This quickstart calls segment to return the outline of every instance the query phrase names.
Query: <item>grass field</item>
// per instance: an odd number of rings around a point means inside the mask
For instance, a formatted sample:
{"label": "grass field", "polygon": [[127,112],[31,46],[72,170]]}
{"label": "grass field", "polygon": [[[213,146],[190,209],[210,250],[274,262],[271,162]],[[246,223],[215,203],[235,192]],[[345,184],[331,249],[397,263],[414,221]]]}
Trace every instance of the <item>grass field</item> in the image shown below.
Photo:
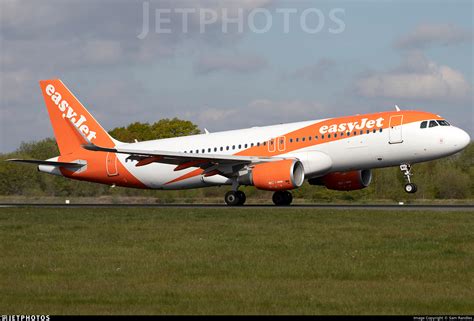
{"label": "grass field", "polygon": [[474,314],[474,212],[422,212],[321,210],[309,209],[155,209],[151,208],[99,209],[82,208],[72,209],[0,209],[0,311],[4,314],[423,314]]}

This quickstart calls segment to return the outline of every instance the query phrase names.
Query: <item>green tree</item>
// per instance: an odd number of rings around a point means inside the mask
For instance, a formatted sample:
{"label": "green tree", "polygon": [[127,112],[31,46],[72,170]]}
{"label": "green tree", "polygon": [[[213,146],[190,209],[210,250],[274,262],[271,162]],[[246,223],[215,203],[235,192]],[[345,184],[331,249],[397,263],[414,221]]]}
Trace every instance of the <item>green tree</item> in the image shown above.
{"label": "green tree", "polygon": [[126,127],[121,127],[113,129],[108,133],[114,138],[124,142],[132,142],[136,140],[141,141],[177,137],[199,134],[200,130],[196,125],[189,121],[174,118],[172,119],[163,119],[152,124],[136,122],[131,124]]}
{"label": "green tree", "polygon": [[[4,160],[11,158],[47,159],[60,155],[55,139],[48,138],[34,142],[23,142],[15,152],[7,154],[0,154],[0,195],[48,196],[96,196],[113,194],[134,196],[139,195],[153,195],[148,191],[141,191],[132,189],[118,188],[112,191],[108,186],[86,182],[71,180],[61,177],[38,173],[35,166],[5,162]],[[113,137],[125,142],[132,142],[136,139],[141,140],[147,140],[198,134],[201,132],[193,122],[173,118],[175,119],[164,119],[152,124],[135,122],[125,127],[114,128],[110,133]]]}
{"label": "green tree", "polygon": [[[344,192],[327,190],[324,186],[311,186],[306,183],[301,188],[294,191],[294,196],[315,202],[350,201],[364,202],[385,199],[409,201],[420,199],[472,199],[474,195],[474,144],[470,144],[464,151],[450,157],[413,166],[414,175],[413,180],[419,186],[418,193],[411,195],[403,193],[404,179],[399,169],[395,167],[374,170],[374,180],[368,188],[357,191]],[[61,177],[38,173],[35,166],[21,165],[2,161],[9,158],[46,159],[57,156],[59,152],[54,139],[48,138],[36,142],[22,143],[15,153],[5,154],[0,154],[0,195],[16,195],[32,197],[51,196],[91,196],[95,197],[103,195],[122,196],[145,196],[154,197],[161,201],[171,202],[174,197],[199,199],[205,197],[215,197],[223,194],[224,190],[215,188],[166,192],[120,188],[112,189],[108,186],[86,182],[70,180]],[[200,132],[197,126],[191,122],[175,118],[161,120],[152,124],[136,122],[124,127],[115,128],[109,132],[113,137],[125,142],[132,142],[136,139],[143,140],[158,139],[181,136],[199,134]],[[271,193],[257,190],[252,187],[243,187],[248,197],[271,199]]]}

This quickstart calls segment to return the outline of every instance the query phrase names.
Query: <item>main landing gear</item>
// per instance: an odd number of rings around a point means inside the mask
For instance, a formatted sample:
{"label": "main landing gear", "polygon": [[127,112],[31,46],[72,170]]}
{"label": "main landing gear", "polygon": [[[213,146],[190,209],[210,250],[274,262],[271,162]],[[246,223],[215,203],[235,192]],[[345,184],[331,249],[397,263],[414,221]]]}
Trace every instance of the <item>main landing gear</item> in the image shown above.
{"label": "main landing gear", "polygon": [[289,206],[292,202],[293,198],[292,194],[288,191],[275,191],[272,198],[274,204],[278,206]]}
{"label": "main landing gear", "polygon": [[225,194],[225,201],[227,205],[232,206],[243,206],[246,200],[246,196],[244,192],[240,191],[230,191]]}
{"label": "main landing gear", "polygon": [[408,164],[404,164],[400,165],[400,170],[402,171],[407,183],[404,188],[405,190],[405,192],[412,194],[417,192],[417,186],[413,183],[412,183],[410,178],[413,174],[411,172],[411,166]]}
{"label": "main landing gear", "polygon": [[[246,196],[244,192],[240,191],[230,191],[225,194],[225,203],[230,206],[243,206],[246,200]],[[292,194],[288,191],[275,191],[272,198],[274,204],[278,206],[289,206],[292,202],[293,198]]]}

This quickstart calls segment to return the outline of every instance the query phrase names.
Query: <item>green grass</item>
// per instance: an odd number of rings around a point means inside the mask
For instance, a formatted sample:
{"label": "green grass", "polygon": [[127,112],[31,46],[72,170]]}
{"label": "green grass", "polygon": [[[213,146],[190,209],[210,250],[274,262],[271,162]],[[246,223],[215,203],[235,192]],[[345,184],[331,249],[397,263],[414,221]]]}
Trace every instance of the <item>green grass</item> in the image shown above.
{"label": "green grass", "polygon": [[474,212],[362,211],[300,209],[179,209],[175,208],[161,209],[146,208],[106,209],[5,209],[0,209],[0,311],[5,314],[422,314],[474,314]]}

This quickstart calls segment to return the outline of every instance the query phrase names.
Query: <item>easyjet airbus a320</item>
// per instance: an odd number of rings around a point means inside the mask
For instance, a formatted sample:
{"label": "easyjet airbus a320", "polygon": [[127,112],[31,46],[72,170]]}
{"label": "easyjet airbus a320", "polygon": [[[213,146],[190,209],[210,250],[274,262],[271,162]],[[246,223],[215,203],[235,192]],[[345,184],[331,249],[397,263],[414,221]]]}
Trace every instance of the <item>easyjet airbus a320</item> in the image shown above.
{"label": "easyjet airbus a320", "polygon": [[398,107],[393,111],[362,115],[308,121],[212,133],[184,137],[129,143],[119,142],[110,136],[59,79],[40,81],[40,84],[61,156],[46,160],[12,159],[16,161],[37,164],[39,171],[73,179],[132,188],[173,190],[228,185],[232,188],[225,196],[225,202],[230,206],[243,205],[246,199],[245,194],[239,190],[239,186],[254,186],[259,189],[273,191],[273,202],[277,205],[289,205],[292,201],[292,194],[288,191],[301,187],[305,179],[311,184],[342,191],[362,189],[370,184],[372,176],[371,169],[398,165],[406,179],[405,192],[416,193],[416,185],[411,182],[410,165],[451,155],[464,149],[470,142],[470,136],[464,131],[451,125],[441,116],[422,111],[400,111]]}

